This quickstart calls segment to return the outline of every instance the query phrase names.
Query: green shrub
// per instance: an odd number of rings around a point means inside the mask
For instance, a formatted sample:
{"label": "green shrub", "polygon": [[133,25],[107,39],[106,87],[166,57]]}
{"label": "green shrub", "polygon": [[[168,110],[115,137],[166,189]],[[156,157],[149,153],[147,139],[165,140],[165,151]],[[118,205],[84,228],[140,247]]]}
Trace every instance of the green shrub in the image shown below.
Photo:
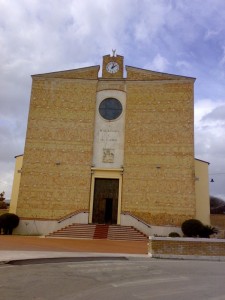
{"label": "green shrub", "polygon": [[206,225],[202,224],[202,222],[198,220],[194,219],[190,219],[185,221],[184,221],[181,227],[183,234],[187,237],[192,237],[209,238],[210,236],[210,235],[218,233],[218,231],[216,228]]}
{"label": "green shrub", "polygon": [[216,234],[218,233],[218,229],[214,228],[216,227],[207,226],[209,225],[204,225],[199,234],[200,237],[204,238],[208,238],[211,236],[209,235]]}
{"label": "green shrub", "polygon": [[201,221],[194,219],[190,219],[185,221],[184,221],[181,227],[182,231],[184,235],[184,236],[189,237],[198,237],[200,235],[201,229],[202,231],[204,226]]}
{"label": "green shrub", "polygon": [[3,233],[6,235],[11,235],[13,231],[13,229],[17,227],[19,223],[19,217],[16,215],[12,213],[5,213],[0,216],[0,235],[1,233],[1,229],[3,229]]}
{"label": "green shrub", "polygon": [[155,234],[152,236],[157,237],[167,237],[165,235],[161,235]]}
{"label": "green shrub", "polygon": [[171,234],[170,232],[168,236],[171,237],[180,237],[180,234],[176,232],[171,232]]}

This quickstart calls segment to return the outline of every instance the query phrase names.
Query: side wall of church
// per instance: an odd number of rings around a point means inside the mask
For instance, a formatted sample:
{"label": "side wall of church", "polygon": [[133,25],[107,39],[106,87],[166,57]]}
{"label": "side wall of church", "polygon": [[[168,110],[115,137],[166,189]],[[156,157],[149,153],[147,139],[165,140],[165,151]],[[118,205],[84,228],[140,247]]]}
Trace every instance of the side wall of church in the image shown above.
{"label": "side wall of church", "polygon": [[55,219],[77,210],[89,208],[90,174],[90,168],[92,160],[92,148],[93,142],[95,106],[97,80],[67,79],[46,78],[42,77],[33,77],[32,91],[28,124],[20,189],[17,210],[17,214],[22,217]]}
{"label": "side wall of church", "polygon": [[128,211],[141,218],[148,223],[155,225],[180,225],[185,219],[195,217],[194,164],[193,91],[193,80],[140,81],[127,80],[127,94],[125,136],[124,174],[123,179],[122,211]]}

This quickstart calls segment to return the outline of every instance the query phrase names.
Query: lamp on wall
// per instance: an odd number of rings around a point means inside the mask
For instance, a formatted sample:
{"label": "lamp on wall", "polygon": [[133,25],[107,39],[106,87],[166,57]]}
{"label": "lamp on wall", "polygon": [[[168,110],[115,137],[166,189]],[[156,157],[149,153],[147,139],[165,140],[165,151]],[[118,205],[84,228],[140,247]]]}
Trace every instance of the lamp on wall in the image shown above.
{"label": "lamp on wall", "polygon": [[212,184],[214,181],[213,177],[210,181]]}

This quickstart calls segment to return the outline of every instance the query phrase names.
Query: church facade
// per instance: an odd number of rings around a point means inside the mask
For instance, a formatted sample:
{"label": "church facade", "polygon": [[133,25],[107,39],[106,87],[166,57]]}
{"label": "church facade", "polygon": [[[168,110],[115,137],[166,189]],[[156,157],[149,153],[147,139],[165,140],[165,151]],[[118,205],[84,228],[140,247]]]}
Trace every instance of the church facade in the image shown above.
{"label": "church facade", "polygon": [[42,74],[32,76],[32,88],[26,140],[20,182],[12,200],[13,211],[20,216],[22,220],[51,221],[65,219],[69,216],[85,213],[86,217],[81,222],[101,224],[124,224],[124,214],[151,226],[180,226],[184,220],[196,217],[198,208],[196,194],[196,175],[194,153],[194,78],[163,73],[126,66],[126,78],[124,74],[124,58],[114,53],[103,57],[102,76],[99,76],[101,66],[93,66],[79,69]]}

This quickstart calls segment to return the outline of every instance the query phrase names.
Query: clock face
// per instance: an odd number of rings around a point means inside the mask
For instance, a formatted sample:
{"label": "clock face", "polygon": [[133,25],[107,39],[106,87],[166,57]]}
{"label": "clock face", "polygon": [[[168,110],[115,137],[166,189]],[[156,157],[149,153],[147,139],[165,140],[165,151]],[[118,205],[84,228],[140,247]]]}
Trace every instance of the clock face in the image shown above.
{"label": "clock face", "polygon": [[110,62],[106,65],[106,69],[109,73],[113,73],[112,74],[117,72],[119,69],[119,64],[115,62]]}

